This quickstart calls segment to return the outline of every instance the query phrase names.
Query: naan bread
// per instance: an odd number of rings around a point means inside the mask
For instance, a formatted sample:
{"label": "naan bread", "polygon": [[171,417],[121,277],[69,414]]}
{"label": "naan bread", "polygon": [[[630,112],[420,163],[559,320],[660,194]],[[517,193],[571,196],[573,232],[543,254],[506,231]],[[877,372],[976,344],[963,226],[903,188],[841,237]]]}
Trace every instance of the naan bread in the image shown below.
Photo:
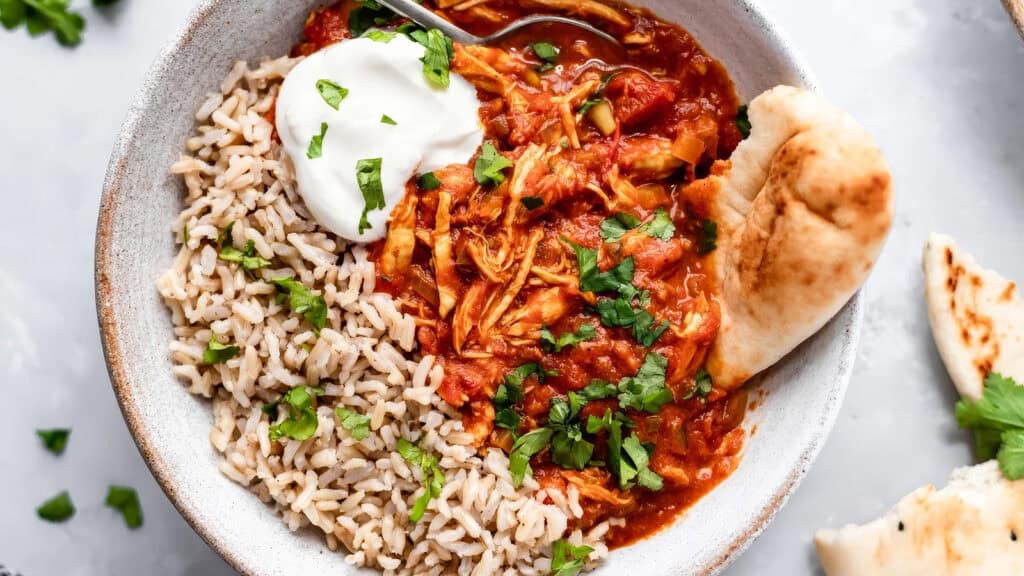
{"label": "naan bread", "polygon": [[984,378],[991,370],[1024,383],[1024,304],[1019,297],[1016,284],[993,271],[982,268],[970,255],[963,252],[949,236],[933,234],[926,244],[923,261],[926,285],[926,296],[933,337],[949,374],[962,397],[977,400],[982,396]]}
{"label": "naan bread", "polygon": [[730,390],[743,384],[747,379],[778,361],[832,318],[863,283],[880,252],[892,220],[891,176],[883,156],[869,134],[845,113],[811,93],[783,85],[761,95],[749,104],[752,133],[736,150],[724,175],[711,176],[709,185],[717,187],[711,216],[720,226],[715,264],[722,311],[722,326],[706,365],[716,385]]}
{"label": "naan bread", "polygon": [[995,460],[983,464],[954,471],[948,486],[940,491],[931,486],[921,488],[902,499],[886,516],[863,526],[848,526],[838,530],[820,530],[816,536],[817,553],[827,576],[1019,576],[1024,574],[1024,481],[1011,482],[1004,478]]}

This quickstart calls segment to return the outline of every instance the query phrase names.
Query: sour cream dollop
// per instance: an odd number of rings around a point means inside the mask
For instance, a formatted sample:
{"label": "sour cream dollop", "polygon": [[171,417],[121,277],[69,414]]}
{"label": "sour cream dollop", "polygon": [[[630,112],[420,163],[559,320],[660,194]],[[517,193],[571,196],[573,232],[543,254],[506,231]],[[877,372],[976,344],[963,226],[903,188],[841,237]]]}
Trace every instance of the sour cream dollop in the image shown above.
{"label": "sour cream dollop", "polygon": [[[414,176],[457,163],[467,163],[483,141],[476,90],[468,81],[452,72],[449,88],[437,89],[423,76],[424,47],[400,34],[385,43],[365,38],[344,41],[310,55],[289,72],[280,91],[276,111],[276,126],[284,147],[294,165],[300,195],[319,224],[348,240],[367,243],[385,238],[391,212],[404,195],[406,183]],[[386,203],[384,209],[368,211],[369,228],[359,233],[359,223],[366,204],[356,176],[358,161],[381,158],[380,178]],[[349,91],[336,110],[322,97],[316,83],[325,79]],[[327,124],[319,158],[307,157],[312,138],[321,134],[322,124]]]}

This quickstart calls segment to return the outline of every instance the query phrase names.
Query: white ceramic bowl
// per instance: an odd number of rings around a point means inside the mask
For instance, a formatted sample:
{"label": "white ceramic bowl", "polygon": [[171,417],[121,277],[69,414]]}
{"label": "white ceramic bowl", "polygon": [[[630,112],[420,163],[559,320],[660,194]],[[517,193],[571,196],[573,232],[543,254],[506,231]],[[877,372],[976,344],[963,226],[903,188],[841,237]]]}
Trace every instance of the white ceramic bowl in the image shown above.
{"label": "white ceramic bowl", "polygon": [[[219,473],[208,435],[212,419],[209,403],[191,396],[172,375],[168,347],[172,325],[155,287],[156,278],[169,266],[176,247],[169,227],[180,209],[181,183],[167,172],[193,128],[193,114],[207,92],[213,91],[236,59],[283,55],[299,38],[305,17],[318,0],[204,0],[150,71],[132,107],[110,162],[99,219],[96,255],[97,306],[105,351],[114,389],[127,422],[143,456],[170,499],[193,528],[238,571],[249,575],[342,574],[355,573],[312,532],[290,533],[279,518],[257,498]],[[599,574],[704,575],[717,573],[762,531],[804,476],[834,423],[852,369],[861,317],[859,300],[856,296],[827,327],[766,374],[761,385],[768,395],[745,425],[757,426],[739,470],[668,529],[646,541],[614,552]],[[744,101],[780,82],[813,88],[808,74],[784,38],[751,2],[740,0],[651,0],[634,2],[686,27],[730,72]]]}

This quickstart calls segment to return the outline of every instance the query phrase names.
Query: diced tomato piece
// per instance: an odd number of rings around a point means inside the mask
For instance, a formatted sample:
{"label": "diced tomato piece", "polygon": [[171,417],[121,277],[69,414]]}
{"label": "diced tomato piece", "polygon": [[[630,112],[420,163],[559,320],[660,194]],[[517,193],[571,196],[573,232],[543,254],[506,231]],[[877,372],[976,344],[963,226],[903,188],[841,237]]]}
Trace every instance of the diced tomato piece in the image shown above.
{"label": "diced tomato piece", "polygon": [[605,93],[614,106],[616,118],[624,128],[629,129],[637,127],[649,122],[662,114],[668,113],[676,99],[675,87],[671,83],[659,81],[639,71],[627,71],[616,76],[608,84]]}
{"label": "diced tomato piece", "polygon": [[327,46],[341,41],[350,37],[348,25],[349,14],[347,5],[343,3],[338,3],[331,6],[312,13],[306,23],[304,30],[305,42],[296,46],[293,52],[298,53],[292,55],[309,55]]}

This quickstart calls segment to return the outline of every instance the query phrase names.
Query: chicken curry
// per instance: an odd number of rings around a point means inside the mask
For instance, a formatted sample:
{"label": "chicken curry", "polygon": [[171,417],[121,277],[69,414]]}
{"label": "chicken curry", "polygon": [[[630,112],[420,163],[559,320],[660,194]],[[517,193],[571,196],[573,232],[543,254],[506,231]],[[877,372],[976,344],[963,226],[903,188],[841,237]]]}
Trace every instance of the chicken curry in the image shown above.
{"label": "chicken curry", "polygon": [[[708,174],[716,160],[727,159],[744,136],[737,99],[725,68],[706,54],[687,32],[638,9],[588,0],[437,0],[425,4],[472,32],[484,35],[527,13],[557,13],[582,18],[618,37],[620,46],[560,25],[530,27],[494,46],[451,45],[451,69],[477,87],[486,139],[476,159],[415,177],[393,214],[386,239],[373,247],[379,289],[388,292],[417,320],[421,352],[437,356],[446,373],[439,395],[463,413],[464,425],[481,446],[497,446],[509,453],[513,480],[520,484],[529,474],[549,493],[575,484],[581,495],[584,527],[611,517],[626,518],[607,535],[610,546],[625,545],[666,525],[735,469],[744,440],[745,393],[719,390],[701,368],[721,322],[708,257],[715,249],[716,225],[707,216],[709,200],[692,184]],[[296,53],[305,54],[375,27],[401,31],[408,23],[371,1],[339,3],[311,15]]]}

